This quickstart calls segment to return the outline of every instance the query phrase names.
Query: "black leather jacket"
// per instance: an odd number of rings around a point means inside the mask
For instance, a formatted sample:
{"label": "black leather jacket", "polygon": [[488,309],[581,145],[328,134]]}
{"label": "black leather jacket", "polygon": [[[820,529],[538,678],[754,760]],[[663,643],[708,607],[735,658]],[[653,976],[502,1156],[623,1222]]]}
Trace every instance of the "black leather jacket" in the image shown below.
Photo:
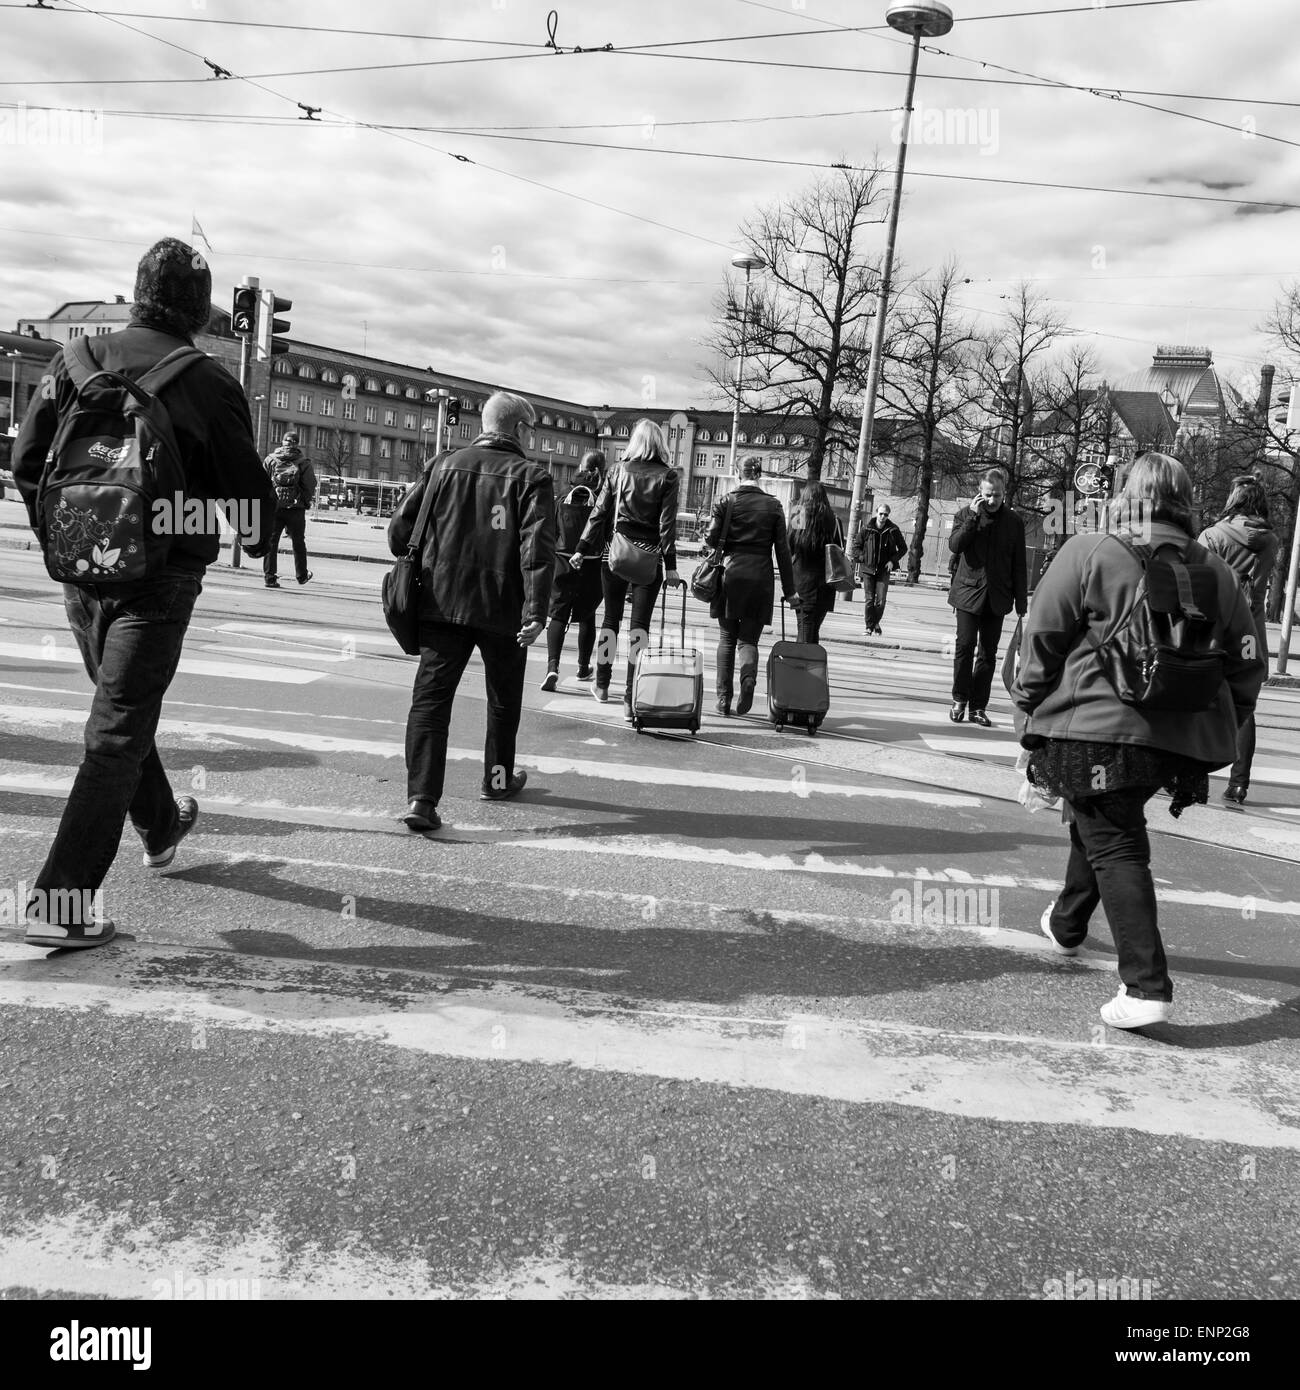
{"label": "black leather jacket", "polygon": [[583,556],[595,555],[607,544],[612,531],[616,501],[618,509],[618,531],[633,540],[659,548],[666,571],[676,571],[675,542],[680,476],[677,470],[662,463],[650,461],[623,461],[610,470],[577,548]]}

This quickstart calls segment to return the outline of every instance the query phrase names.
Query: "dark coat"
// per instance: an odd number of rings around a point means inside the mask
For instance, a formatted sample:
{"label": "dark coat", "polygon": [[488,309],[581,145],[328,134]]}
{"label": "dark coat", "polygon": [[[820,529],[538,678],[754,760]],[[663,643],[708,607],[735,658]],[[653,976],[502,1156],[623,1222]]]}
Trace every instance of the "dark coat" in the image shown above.
{"label": "dark coat", "polygon": [[995,513],[965,508],[955,515],[949,542],[950,551],[958,559],[948,594],[948,602],[954,609],[978,614],[986,608],[998,616],[1006,616],[1014,607],[1017,613],[1024,614],[1027,604],[1027,569],[1024,523],[1004,503]]}
{"label": "dark coat", "polygon": [[[169,414],[186,480],[186,497],[240,503],[259,524],[258,533],[244,536],[245,544],[264,544],[272,532],[276,511],[276,495],[256,449],[247,401],[236,379],[212,357],[194,364],[159,394]],[[38,493],[48,451],[62,412],[70,408],[75,393],[62,353],[51,364],[51,390],[41,392],[23,422],[12,456],[14,478],[35,530]],[[95,358],[104,368],[136,380],[189,340],[135,323],[124,330],[91,339]],[[201,574],[219,555],[220,532],[174,536],[163,575],[169,572]],[[227,515],[239,517],[233,505]]]}
{"label": "dark coat", "polygon": [[546,621],[555,561],[555,516],[551,473],[541,465],[529,461],[513,439],[485,434],[463,449],[438,457],[404,496],[388,527],[388,543],[394,556],[406,553],[427,484],[437,488],[422,548],[420,616],[423,620],[453,624],[512,636],[526,624]]}
{"label": "dark coat", "polygon": [[907,544],[899,527],[890,520],[886,520],[883,526],[879,526],[874,516],[860,528],[850,557],[863,574],[874,575],[884,568],[898,569],[898,562],[907,554]]}
{"label": "dark coat", "polygon": [[[1226,650],[1225,681],[1215,706],[1203,712],[1143,710],[1120,701],[1093,649],[1132,607],[1142,575],[1140,562],[1108,534],[1086,533],[1068,538],[1039,584],[1023,632],[1019,672],[1010,692],[1021,732],[1056,739],[1144,745],[1221,767],[1235,761],[1237,725],[1253,710],[1267,670],[1262,656],[1246,657],[1243,639],[1256,635],[1249,607],[1232,571],[1218,557],[1207,553],[1206,560],[1219,572],[1217,636]],[[1190,538],[1172,524],[1152,523],[1149,545],[1172,542],[1185,546]]]}
{"label": "dark coat", "polygon": [[624,461],[609,471],[578,546],[578,552],[586,556],[601,553],[613,531],[616,508],[618,515],[617,531],[630,539],[659,550],[666,571],[676,571],[676,523],[680,477],[677,470],[657,461]]}
{"label": "dark coat", "polygon": [[295,463],[298,471],[298,489],[297,500],[288,504],[280,502],[281,510],[304,510],[313,503],[317,489],[317,481],[313,466],[299,447],[291,445],[287,446],[282,445],[270,454],[265,461],[265,467],[269,476],[273,476],[277,463],[286,458]]}
{"label": "dark coat", "polygon": [[1203,531],[1199,538],[1200,544],[1221,557],[1237,576],[1247,597],[1257,628],[1261,649],[1267,658],[1267,632],[1265,618],[1265,603],[1268,584],[1280,544],[1279,536],[1263,518],[1239,515],[1221,521]]}
{"label": "dark coat", "polygon": [[[826,541],[804,548],[791,544],[792,567],[795,589],[805,609],[809,610],[818,609],[825,612],[833,611],[838,590],[825,583],[825,567]],[[842,527],[836,517],[834,535],[829,539],[842,548],[844,543]]]}
{"label": "dark coat", "polygon": [[724,568],[719,593],[710,606],[711,617],[754,621],[761,618],[764,626],[771,623],[774,603],[773,552],[780,572],[783,595],[794,594],[794,580],[784,512],[779,501],[752,482],[744,482],[731,494],[715,501],[705,543],[712,548],[718,546],[729,500],[733,508],[723,550]]}

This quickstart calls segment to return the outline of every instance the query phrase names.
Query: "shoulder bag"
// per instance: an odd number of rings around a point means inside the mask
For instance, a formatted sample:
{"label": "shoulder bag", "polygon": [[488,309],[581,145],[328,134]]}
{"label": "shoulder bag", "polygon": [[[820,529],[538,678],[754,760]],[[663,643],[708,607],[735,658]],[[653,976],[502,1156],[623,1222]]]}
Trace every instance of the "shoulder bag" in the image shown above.
{"label": "shoulder bag", "polygon": [[727,498],[723,525],[717,545],[706,555],[692,573],[691,590],[694,597],[702,603],[710,604],[717,598],[721,583],[724,560],[724,548],[730,524],[735,493]]}
{"label": "shoulder bag", "polygon": [[[824,584],[847,596],[851,596],[856,588],[853,569],[841,544],[834,542],[828,542],[825,547],[824,568]],[[837,535],[842,536],[837,522]]]}
{"label": "shoulder bag", "polygon": [[608,562],[611,572],[629,584],[646,586],[654,583],[659,576],[660,556],[658,548],[647,549],[619,532],[617,528],[620,513],[623,473],[615,484],[615,509],[608,549]]}
{"label": "shoulder bag", "polygon": [[381,591],[382,604],[387,625],[403,651],[413,656],[420,653],[419,629],[421,550],[435,493],[435,472],[443,460],[439,457],[431,468],[427,477],[423,499],[409,540],[406,554],[398,558],[383,579]]}

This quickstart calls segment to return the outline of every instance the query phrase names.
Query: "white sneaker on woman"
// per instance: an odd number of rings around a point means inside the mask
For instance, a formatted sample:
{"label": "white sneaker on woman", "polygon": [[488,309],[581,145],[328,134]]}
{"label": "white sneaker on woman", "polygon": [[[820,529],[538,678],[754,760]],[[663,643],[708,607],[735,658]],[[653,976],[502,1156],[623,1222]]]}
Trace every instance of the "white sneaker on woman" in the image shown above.
{"label": "white sneaker on woman", "polygon": [[1172,1010],[1171,1002],[1136,998],[1127,995],[1125,986],[1121,986],[1116,998],[1100,1008],[1100,1014],[1104,1022],[1112,1027],[1122,1029],[1137,1029],[1168,1021]]}

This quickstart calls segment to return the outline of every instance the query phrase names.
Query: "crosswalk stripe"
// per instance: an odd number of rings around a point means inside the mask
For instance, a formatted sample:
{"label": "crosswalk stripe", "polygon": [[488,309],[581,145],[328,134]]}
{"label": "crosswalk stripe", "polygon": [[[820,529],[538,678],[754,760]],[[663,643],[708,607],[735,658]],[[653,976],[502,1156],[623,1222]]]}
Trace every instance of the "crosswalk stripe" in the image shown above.
{"label": "crosswalk stripe", "polygon": [[[285,684],[304,685],[320,680],[324,673],[263,664],[259,662],[217,662],[182,656],[178,668],[180,674]],[[81,653],[74,648],[32,644],[0,642],[0,656],[7,656],[43,664],[55,663],[82,666]]]}

